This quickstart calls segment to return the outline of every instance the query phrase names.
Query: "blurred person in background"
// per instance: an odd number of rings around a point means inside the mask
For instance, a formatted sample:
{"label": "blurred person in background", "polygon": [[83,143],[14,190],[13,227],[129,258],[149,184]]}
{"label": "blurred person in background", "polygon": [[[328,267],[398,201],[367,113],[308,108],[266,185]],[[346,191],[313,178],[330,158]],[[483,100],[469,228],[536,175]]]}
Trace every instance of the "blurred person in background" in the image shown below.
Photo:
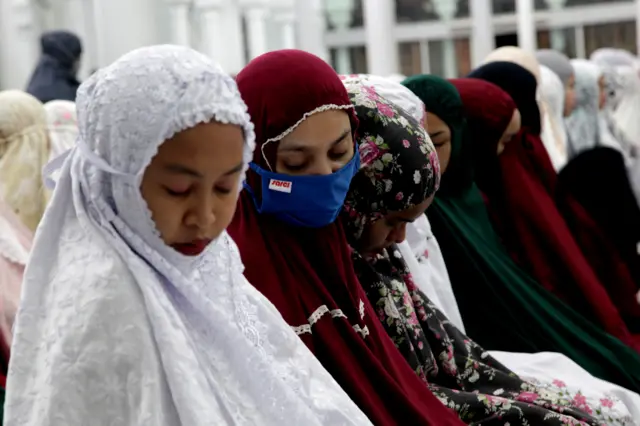
{"label": "blurred person in background", "polygon": [[47,123],[47,116],[44,106],[33,96],[18,90],[0,91],[0,197],[31,231],[35,231],[43,214],[48,201],[49,193],[44,186],[42,179],[42,169],[50,158],[50,144]]}
{"label": "blurred person in background", "polygon": [[26,91],[44,103],[54,100],[62,100],[75,101],[76,93],[80,83],[77,78],[82,50],[82,43],[78,36],[70,32],[64,31],[51,31],[43,34],[40,39],[41,47],[41,57],[31,78]]}
{"label": "blurred person in background", "polygon": [[50,160],[56,157],[74,146],[78,135],[78,128],[75,102],[63,100],[49,101],[44,107],[47,114],[48,127],[51,147],[50,152]]}

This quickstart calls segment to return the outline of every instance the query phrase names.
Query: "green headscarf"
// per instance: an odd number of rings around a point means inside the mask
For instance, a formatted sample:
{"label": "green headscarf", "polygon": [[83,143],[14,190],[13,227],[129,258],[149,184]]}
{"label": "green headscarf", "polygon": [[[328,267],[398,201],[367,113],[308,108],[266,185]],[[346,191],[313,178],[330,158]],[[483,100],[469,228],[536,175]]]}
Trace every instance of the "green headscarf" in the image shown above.
{"label": "green headscarf", "polygon": [[492,227],[482,195],[468,171],[460,170],[460,164],[470,169],[464,158],[470,150],[468,146],[470,139],[466,134],[460,97],[455,87],[445,80],[432,76],[417,76],[406,80],[404,84],[417,94],[424,103],[428,114],[435,114],[449,126],[452,133],[452,153],[449,168],[442,177],[442,186],[453,189],[437,193],[435,201],[427,213],[447,265],[453,289],[469,336],[487,349],[517,352],[559,352],[571,358],[596,377],[615,383],[636,392],[640,391],[640,356],[618,340],[602,331],[551,294],[512,261]]}

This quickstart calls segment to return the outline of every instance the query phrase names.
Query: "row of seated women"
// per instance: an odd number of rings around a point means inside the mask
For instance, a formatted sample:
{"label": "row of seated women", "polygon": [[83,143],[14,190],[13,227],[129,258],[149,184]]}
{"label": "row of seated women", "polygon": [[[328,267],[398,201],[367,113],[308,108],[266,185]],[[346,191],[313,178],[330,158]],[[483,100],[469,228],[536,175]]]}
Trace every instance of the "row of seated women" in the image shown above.
{"label": "row of seated women", "polygon": [[[595,222],[591,212],[566,185],[562,191],[540,136],[540,112],[536,103],[536,73],[504,57],[476,69],[470,78],[448,81],[432,76],[412,76],[401,85],[372,75],[340,76],[318,57],[296,50],[273,51],[252,61],[234,81],[207,57],[182,46],[154,46],[133,51],[95,74],[79,88],[77,103],[80,136],[74,148],[47,165],[44,178],[56,186],[37,233],[24,276],[20,309],[15,322],[4,409],[5,425],[457,425],[633,425],[640,416],[640,357],[635,336],[613,301],[618,282],[605,282],[588,260],[564,214]],[[549,230],[565,233],[543,253],[566,269],[558,279],[556,266],[539,271],[531,250],[543,250],[536,237]],[[607,264],[631,273],[614,244]],[[615,315],[600,315],[588,286]],[[585,230],[594,223],[576,222],[591,239],[601,237]],[[538,66],[536,60],[518,51],[516,56]],[[561,263],[563,255],[577,264]]]}

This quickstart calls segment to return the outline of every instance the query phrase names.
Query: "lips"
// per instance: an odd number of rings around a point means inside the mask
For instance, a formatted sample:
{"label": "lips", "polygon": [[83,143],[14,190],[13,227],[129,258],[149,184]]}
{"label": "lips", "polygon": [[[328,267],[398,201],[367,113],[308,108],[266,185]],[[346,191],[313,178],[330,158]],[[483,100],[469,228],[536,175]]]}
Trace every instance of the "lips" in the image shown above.
{"label": "lips", "polygon": [[203,240],[195,240],[189,243],[177,243],[172,245],[173,248],[180,253],[189,256],[196,256],[202,253],[207,247],[211,241],[210,239],[205,239]]}

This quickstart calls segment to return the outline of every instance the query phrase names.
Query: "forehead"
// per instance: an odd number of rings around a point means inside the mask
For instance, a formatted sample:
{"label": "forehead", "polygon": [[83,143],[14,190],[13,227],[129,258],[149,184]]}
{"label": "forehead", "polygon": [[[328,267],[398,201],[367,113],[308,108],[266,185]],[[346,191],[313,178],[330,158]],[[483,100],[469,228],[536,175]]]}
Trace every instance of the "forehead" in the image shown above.
{"label": "forehead", "polygon": [[310,150],[324,148],[329,143],[335,142],[339,138],[347,131],[351,131],[349,115],[346,110],[330,110],[319,112],[310,116],[305,119],[290,133],[283,138],[278,145],[278,151],[295,150]]}
{"label": "forehead", "polygon": [[439,132],[451,132],[448,126],[441,118],[436,115],[432,113],[427,113],[426,117],[428,129],[429,133],[431,134]]}
{"label": "forehead", "polygon": [[218,166],[228,168],[231,162],[233,167],[242,160],[244,144],[244,137],[243,130],[235,125],[213,122],[200,124],[194,127],[180,132],[160,145],[156,159],[164,164],[171,163],[177,163],[183,166],[191,167],[197,170],[209,170],[214,169]]}

